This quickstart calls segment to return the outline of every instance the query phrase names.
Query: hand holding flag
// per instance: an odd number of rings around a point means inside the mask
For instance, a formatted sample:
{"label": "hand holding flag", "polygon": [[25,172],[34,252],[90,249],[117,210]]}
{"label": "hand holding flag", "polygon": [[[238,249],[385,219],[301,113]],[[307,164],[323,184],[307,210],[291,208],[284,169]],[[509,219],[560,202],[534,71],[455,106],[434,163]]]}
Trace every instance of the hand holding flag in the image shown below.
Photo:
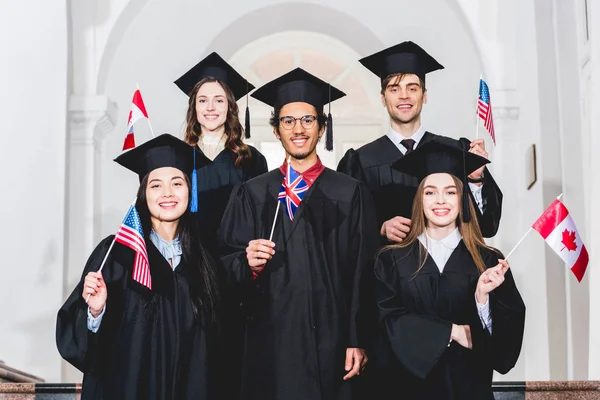
{"label": "hand holding flag", "polygon": [[[152,288],[149,264],[143,231],[140,217],[134,205],[136,200],[134,200],[115,235],[113,240],[97,272],[101,272],[112,249],[116,241],[132,249],[136,252],[132,274],[133,279],[152,290]],[[86,302],[88,304],[90,297],[89,293]]]}
{"label": "hand holding flag", "polygon": [[[249,264],[251,267],[254,279],[258,278],[258,274],[264,269],[264,265],[272,256],[274,252],[272,240],[280,206],[284,203],[286,214],[293,221],[294,215],[310,185],[304,180],[302,175],[297,173],[291,166],[291,156],[288,156],[287,162],[286,171],[278,197],[278,201],[268,242],[262,239],[251,241],[247,249]],[[268,258],[257,257],[253,257],[261,252]]]}

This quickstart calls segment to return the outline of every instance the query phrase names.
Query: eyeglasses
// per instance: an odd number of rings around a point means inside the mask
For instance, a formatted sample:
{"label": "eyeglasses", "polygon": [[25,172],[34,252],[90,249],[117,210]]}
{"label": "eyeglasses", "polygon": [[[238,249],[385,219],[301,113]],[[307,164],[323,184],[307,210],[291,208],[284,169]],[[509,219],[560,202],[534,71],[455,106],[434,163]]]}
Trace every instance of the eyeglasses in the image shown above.
{"label": "eyeglasses", "polygon": [[311,115],[305,115],[305,116],[297,118],[290,116],[286,116],[279,118],[279,120],[283,128],[287,130],[292,130],[295,126],[297,120],[300,120],[302,127],[306,129],[311,129],[314,125],[318,117]]}

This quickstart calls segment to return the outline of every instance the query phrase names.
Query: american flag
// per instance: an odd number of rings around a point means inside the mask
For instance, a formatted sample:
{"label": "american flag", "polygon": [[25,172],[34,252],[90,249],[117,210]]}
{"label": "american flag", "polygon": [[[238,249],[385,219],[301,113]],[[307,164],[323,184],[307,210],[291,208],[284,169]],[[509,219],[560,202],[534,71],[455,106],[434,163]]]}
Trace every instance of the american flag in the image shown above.
{"label": "american flag", "polygon": [[279,193],[278,198],[286,208],[285,207],[286,213],[291,220],[293,220],[294,215],[304,196],[310,187],[300,174],[299,174],[291,167],[290,163],[287,163],[287,172],[285,176]]}
{"label": "american flag", "polygon": [[480,79],[480,83],[479,92],[477,113],[480,118],[483,119],[485,128],[487,129],[491,137],[494,144],[496,144],[492,112],[492,108],[490,95],[488,86],[483,79]]}
{"label": "american flag", "polygon": [[134,266],[132,274],[132,278],[136,281],[152,290],[152,285],[148,257],[142,227],[141,220],[136,208],[132,205],[129,210],[115,236],[115,241],[129,247],[135,251],[136,255],[134,261]]}

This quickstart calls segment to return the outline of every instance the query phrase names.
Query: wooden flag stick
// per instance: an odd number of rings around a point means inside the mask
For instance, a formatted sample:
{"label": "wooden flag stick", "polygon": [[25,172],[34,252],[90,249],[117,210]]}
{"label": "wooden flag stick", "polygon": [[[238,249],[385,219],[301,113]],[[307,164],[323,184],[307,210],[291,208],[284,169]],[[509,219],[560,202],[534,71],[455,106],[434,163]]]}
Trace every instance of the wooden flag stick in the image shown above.
{"label": "wooden flag stick", "polygon": [[278,198],[277,203],[278,203],[277,206],[272,227],[269,238],[269,241],[272,241],[273,236],[277,218],[278,214],[278,211],[280,207],[281,201],[280,202]]}
{"label": "wooden flag stick", "polygon": [[[476,134],[475,139],[478,139],[479,125],[479,121],[480,119],[478,111],[479,105],[479,87],[478,89],[478,94],[476,104]],[[480,78],[479,86],[481,86],[482,75],[481,73]]]}
{"label": "wooden flag stick", "polygon": [[147,118],[147,120],[151,133],[154,139],[155,135],[149,118]]}
{"label": "wooden flag stick", "polygon": [[[508,254],[505,258],[505,260],[509,260],[508,259],[512,254],[525,238],[531,231],[534,228],[530,227],[528,230],[513,248]],[[561,200],[560,199],[563,195],[563,193],[561,193],[558,197],[557,195],[557,200]]]}
{"label": "wooden flag stick", "polygon": [[[273,236],[277,218],[281,202],[278,198],[277,200],[277,206],[275,214],[274,219],[271,230],[269,238],[269,241],[272,241]],[[291,156],[288,156],[288,158],[287,162],[289,166],[289,164],[291,160]],[[286,177],[288,176],[284,177],[284,180],[288,178]]]}
{"label": "wooden flag stick", "polygon": [[508,254],[504,259],[504,260],[508,260],[508,259],[516,249],[522,242],[531,231],[534,228],[530,227],[528,230],[518,242]]}
{"label": "wooden flag stick", "polygon": [[[116,240],[116,235],[115,235],[103,260],[100,267],[97,272],[101,272],[113,247]],[[137,196],[133,201],[131,205],[134,206],[137,200]],[[87,304],[91,296],[91,294],[88,294],[86,301]],[[120,230],[120,226],[119,224],[119,228]],[[121,225],[123,223],[122,221]]]}

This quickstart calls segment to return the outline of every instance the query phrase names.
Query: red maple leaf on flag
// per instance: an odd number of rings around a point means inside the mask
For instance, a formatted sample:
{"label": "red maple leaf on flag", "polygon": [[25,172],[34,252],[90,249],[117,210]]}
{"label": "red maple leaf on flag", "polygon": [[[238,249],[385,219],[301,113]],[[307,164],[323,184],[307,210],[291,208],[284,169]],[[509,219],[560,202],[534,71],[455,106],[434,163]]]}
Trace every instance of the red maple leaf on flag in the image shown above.
{"label": "red maple leaf on flag", "polygon": [[561,252],[565,248],[566,248],[570,251],[576,251],[577,247],[576,240],[576,236],[575,231],[570,231],[566,228],[562,233],[562,239],[561,241],[564,245],[563,249],[561,249]]}

